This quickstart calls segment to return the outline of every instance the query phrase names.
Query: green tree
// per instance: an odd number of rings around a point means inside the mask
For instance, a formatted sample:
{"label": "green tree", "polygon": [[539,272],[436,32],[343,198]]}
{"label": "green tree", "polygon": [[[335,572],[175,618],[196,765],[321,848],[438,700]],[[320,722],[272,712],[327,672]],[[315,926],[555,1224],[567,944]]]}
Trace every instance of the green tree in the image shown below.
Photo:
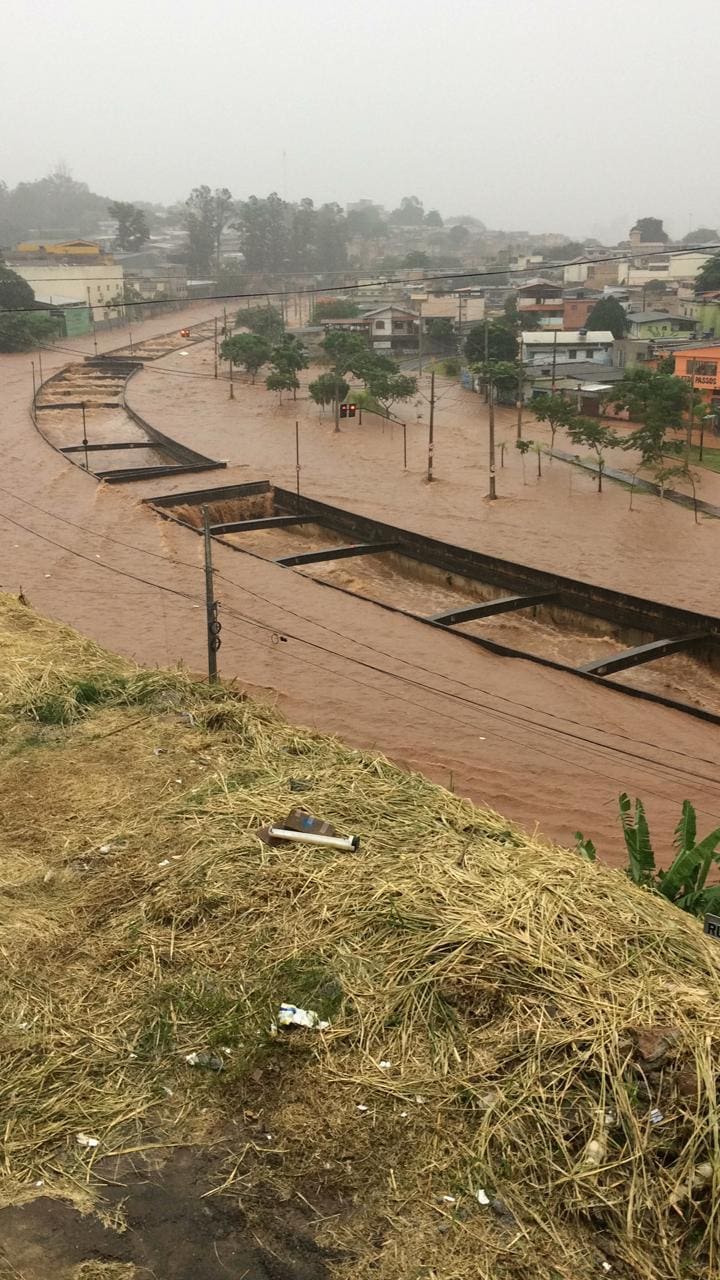
{"label": "green tree", "polygon": [[467,227],[458,223],[449,229],[448,234],[448,239],[450,243],[454,248],[459,249],[466,245],[471,237],[471,233]]}
{"label": "green tree", "polygon": [[404,268],[417,269],[422,269],[430,267],[430,258],[428,254],[423,251],[413,250],[407,254],[403,260],[402,265]]}
{"label": "green tree", "polygon": [[393,404],[407,400],[417,394],[417,381],[415,377],[397,372],[389,372],[383,369],[375,369],[371,367],[366,372],[365,384],[369,393],[382,407],[388,417]]}
{"label": "green tree", "polygon": [[234,205],[231,193],[227,188],[218,188],[213,192],[207,184],[193,189],[185,204],[185,222],[188,239],[188,264],[191,271],[198,276],[208,276],[213,269],[219,270],[222,233],[233,217]]}
{"label": "green tree", "polygon": [[[487,356],[490,361],[511,361],[517,359],[518,349],[517,337],[506,324],[498,320],[487,321]],[[477,324],[469,331],[465,345],[465,352],[469,362],[480,363],[485,362],[485,338],[486,324]]]}
{"label": "green tree", "polygon": [[599,419],[577,416],[567,427],[568,433],[573,443],[591,448],[595,453],[598,463],[598,492],[602,493],[602,482],[604,467],[604,450],[610,447],[617,446],[618,442],[614,432]]}
{"label": "green tree", "polygon": [[681,243],[689,245],[700,245],[710,243],[718,243],[719,237],[717,230],[704,227],[701,227],[687,233],[682,239]]}
{"label": "green tree", "polygon": [[672,374],[635,366],[627,371],[606,399],[614,404],[616,412],[624,410],[628,412],[630,419],[641,424],[625,438],[621,447],[639,451],[644,465],[662,465],[665,453],[677,454],[680,448],[679,441],[666,439],[668,431],[677,431],[683,428],[685,414],[690,409],[691,389],[689,382]]}
{"label": "green tree", "polygon": [[407,196],[402,198],[399,207],[392,211],[389,217],[389,222],[402,226],[421,226],[424,218],[424,211],[422,203],[416,196]]}
{"label": "green tree", "polygon": [[5,310],[25,308],[33,308],[35,301],[35,295],[31,286],[18,274],[0,262],[0,309]]}
{"label": "green tree", "polygon": [[323,408],[337,401],[345,401],[348,395],[350,387],[348,382],[339,376],[331,372],[324,372],[315,380],[310,382],[308,388],[311,399]]}
{"label": "green tree", "polygon": [[282,402],[282,392],[292,390],[295,399],[297,389],[300,385],[296,375],[292,370],[287,369],[273,368],[265,380],[267,389],[279,391],[279,401]]}
{"label": "green tree", "polygon": [[222,359],[230,361],[234,366],[242,366],[251,377],[252,384],[254,384],[257,373],[262,366],[270,361],[272,353],[271,345],[268,340],[255,333],[244,333],[226,337],[220,346],[220,355]]}
{"label": "green tree", "polygon": [[327,333],[321,344],[326,354],[330,359],[333,371],[342,377],[349,372],[355,372],[356,366],[371,354],[370,349],[363,334],[335,330]]}
{"label": "green tree", "polygon": [[598,300],[589,314],[586,327],[590,330],[610,331],[615,339],[623,338],[627,330],[627,318],[625,310],[617,299],[611,296]]}
{"label": "green tree", "polygon": [[48,315],[40,311],[34,311],[35,297],[32,287],[14,271],[0,263],[0,351],[7,352],[26,350],[39,345],[57,335],[57,327]]}
{"label": "green tree", "polygon": [[360,314],[360,309],[356,302],[348,298],[340,299],[321,299],[316,303],[312,315],[312,324],[318,324],[327,319],[354,318]]}
{"label": "green tree", "polygon": [[434,209],[427,212],[424,217],[424,224],[429,227],[434,228],[442,228],[444,224],[441,216],[437,210]]}
{"label": "green tree", "polygon": [[697,274],[695,281],[695,293],[699,294],[720,289],[720,252],[711,256]]}
{"label": "green tree", "polygon": [[278,341],[283,336],[284,328],[281,312],[277,308],[270,306],[257,306],[238,310],[236,314],[236,326],[246,328],[273,343]]}
{"label": "green tree", "polygon": [[148,241],[150,234],[146,216],[144,212],[131,203],[119,201],[109,203],[108,210],[109,216],[118,222],[115,241],[116,247],[124,251],[138,250],[142,245]]}
{"label": "green tree", "polygon": [[542,394],[532,400],[531,407],[535,418],[541,422],[547,422],[551,433],[551,453],[553,452],[556,433],[560,428],[568,430],[577,418],[577,411],[571,402],[561,395],[553,394]]}
{"label": "green tree", "polygon": [[668,234],[664,231],[662,220],[654,217],[644,217],[638,219],[632,230],[637,230],[640,234],[640,238],[641,242],[650,243],[667,243],[669,239]]}
{"label": "green tree", "polygon": [[440,342],[447,344],[454,338],[455,331],[453,322],[450,318],[444,317],[433,317],[428,320],[426,330],[427,334],[433,341]]}
{"label": "green tree", "polygon": [[273,371],[284,375],[292,375],[292,380],[286,388],[293,390],[293,399],[296,399],[296,391],[300,384],[297,375],[300,370],[308,367],[308,356],[302,343],[296,336],[285,334],[280,343],[273,348],[272,357]]}

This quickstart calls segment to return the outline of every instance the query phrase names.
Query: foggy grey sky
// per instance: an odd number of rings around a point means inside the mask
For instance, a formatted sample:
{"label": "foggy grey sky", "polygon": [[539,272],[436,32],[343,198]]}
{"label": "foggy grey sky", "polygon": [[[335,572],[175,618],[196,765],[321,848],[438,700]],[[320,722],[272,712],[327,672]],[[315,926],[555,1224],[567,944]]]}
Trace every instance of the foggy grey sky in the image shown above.
{"label": "foggy grey sky", "polygon": [[473,213],[491,227],[623,236],[636,216],[662,216],[670,233],[682,236],[691,225],[719,225],[718,126],[708,74],[720,31],[718,0],[697,0],[689,7],[667,0],[289,0],[6,0],[3,13],[0,77],[4,109],[0,140],[0,176],[10,184],[43,176],[63,159],[76,179],[113,198],[174,202],[199,183],[229,186],[236,197],[277,191],[291,199],[351,201],[366,196],[392,207],[403,194],[415,194],[444,214]]}

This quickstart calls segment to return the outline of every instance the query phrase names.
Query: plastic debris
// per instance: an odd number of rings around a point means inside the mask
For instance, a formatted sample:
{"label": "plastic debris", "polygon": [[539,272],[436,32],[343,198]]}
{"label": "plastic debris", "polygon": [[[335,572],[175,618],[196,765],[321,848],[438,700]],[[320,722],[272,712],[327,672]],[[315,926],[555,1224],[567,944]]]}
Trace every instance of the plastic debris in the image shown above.
{"label": "plastic debris", "polygon": [[186,1055],[185,1060],[188,1065],[194,1067],[200,1067],[215,1071],[222,1071],[225,1065],[222,1059],[207,1052],[192,1052]]}
{"label": "plastic debris", "polygon": [[43,1179],[39,1179],[34,1182],[34,1186],[37,1188],[41,1187],[45,1184]]}
{"label": "plastic debris", "polygon": [[425,1101],[424,1096],[420,1095],[415,1095],[415,1102],[420,1105],[424,1105]]}
{"label": "plastic debris", "polygon": [[99,846],[99,853],[106,854],[110,852],[112,847],[110,844],[106,844]]}
{"label": "plastic debris", "polygon": [[165,867],[170,865],[169,860],[170,859],[165,859],[160,861],[157,865],[159,866],[157,867]]}
{"label": "plastic debris", "polygon": [[456,1197],[449,1195],[445,1195],[440,1198],[445,1203],[452,1204],[456,1204]]}
{"label": "plastic debris", "polygon": [[288,1003],[281,1003],[277,1018],[277,1025],[284,1028],[293,1027],[314,1028],[320,1030],[325,1030],[330,1026],[329,1022],[321,1020],[316,1011],[303,1009]]}
{"label": "plastic debris", "polygon": [[88,1135],[83,1132],[80,1132],[76,1135],[76,1139],[79,1145],[85,1148],[97,1148],[99,1145],[99,1139]]}
{"label": "plastic debris", "polygon": [[603,1261],[602,1266],[603,1271],[607,1273],[611,1271],[612,1269],[611,1265],[607,1261]]}
{"label": "plastic debris", "polygon": [[378,1064],[379,1068],[383,1070],[391,1069],[393,1063],[389,1060],[381,1060]]}
{"label": "plastic debris", "polygon": [[650,1113],[650,1120],[653,1125],[657,1125],[663,1121],[664,1117],[663,1113],[657,1108],[653,1108]]}
{"label": "plastic debris", "polygon": [[330,823],[313,816],[301,808],[294,808],[283,822],[262,827],[257,834],[263,841],[271,847],[287,842],[291,842],[332,848],[344,851],[355,852],[359,849],[360,841],[358,836],[340,837]]}
{"label": "plastic debris", "polygon": [[604,1162],[606,1151],[605,1144],[597,1140],[592,1140],[588,1142],[583,1155],[583,1164],[588,1167],[595,1168],[599,1167]]}
{"label": "plastic debris", "polygon": [[364,1104],[357,1104],[357,1110],[362,1113],[365,1113],[369,1111],[369,1107]]}
{"label": "plastic debris", "polygon": [[479,1188],[475,1193],[475,1197],[479,1204],[483,1206],[490,1206],[490,1199],[483,1188]]}
{"label": "plastic debris", "polygon": [[408,1113],[406,1111],[402,1111],[400,1114],[401,1119],[402,1118],[406,1118],[408,1117]]}
{"label": "plastic debris", "polygon": [[162,747],[156,747],[153,749],[153,753],[156,757],[167,753],[167,749]]}

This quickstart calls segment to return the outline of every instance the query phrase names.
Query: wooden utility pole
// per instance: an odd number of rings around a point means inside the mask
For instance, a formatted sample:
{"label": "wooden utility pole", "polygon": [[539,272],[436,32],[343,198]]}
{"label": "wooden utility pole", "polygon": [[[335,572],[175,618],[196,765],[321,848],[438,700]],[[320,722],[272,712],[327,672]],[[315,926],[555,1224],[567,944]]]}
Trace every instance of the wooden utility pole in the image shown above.
{"label": "wooden utility pole", "polygon": [[419,299],[418,306],[419,309],[418,314],[418,372],[419,376],[422,375],[423,343],[422,305],[422,301]]}
{"label": "wooden utility pole", "polygon": [[219,632],[221,628],[217,615],[218,607],[217,603],[214,599],[214,590],[212,556],[212,542],[207,507],[203,507],[202,512],[204,531],[204,565],[205,571],[206,605],[207,644],[208,654],[208,679],[211,684],[217,682],[217,651],[220,646]]}
{"label": "wooden utility pole", "polygon": [[296,474],[296,494],[298,502],[297,508],[299,512],[300,487],[300,470],[301,472],[300,459],[299,430],[299,423],[296,419],[295,428]]}
{"label": "wooden utility pole", "polygon": [[234,392],[233,369],[233,363],[232,358],[229,361],[229,399],[234,399]]}
{"label": "wooden utility pole", "polygon": [[555,329],[553,335],[552,365],[551,394],[555,395],[556,367],[557,339],[557,329]]}
{"label": "wooden utility pole", "polygon": [[85,468],[89,472],[88,443],[86,427],[86,405],[83,401],[81,407],[82,415],[83,437],[82,442],[84,450],[85,462]]}
{"label": "wooden utility pole", "polygon": [[435,387],[435,372],[431,372],[431,386],[430,405],[429,428],[428,455],[427,478],[428,483],[433,481],[434,440],[434,425]]}
{"label": "wooden utility pole", "polygon": [[685,456],[686,465],[689,465],[692,442],[692,438],[694,423],[694,385],[696,361],[693,358],[688,361],[688,371],[690,374],[690,391],[689,414],[686,443]]}
{"label": "wooden utility pole", "polygon": [[31,361],[32,372],[33,394],[33,415],[35,412],[35,403],[37,391],[36,390],[35,361]]}
{"label": "wooden utility pole", "polygon": [[38,356],[40,387],[42,387],[43,381],[42,355],[40,347],[38,350]]}
{"label": "wooden utility pole", "polygon": [[518,343],[518,389],[517,412],[517,422],[516,437],[518,441],[522,439],[523,416],[524,402],[524,375],[523,360],[522,337],[522,330],[519,328]]}
{"label": "wooden utility pole", "polygon": [[[484,322],[484,363],[486,370],[489,362],[489,333],[487,315]],[[484,394],[485,402],[489,403],[487,377],[486,375],[484,382]]]}
{"label": "wooden utility pole", "polygon": [[497,498],[496,487],[495,462],[495,430],[494,407],[494,385],[492,379],[488,379],[487,387],[488,391],[489,426],[489,483],[488,498],[492,500]]}
{"label": "wooden utility pole", "polygon": [[98,354],[97,344],[96,329],[94,313],[94,309],[91,302],[90,286],[87,286],[87,292],[88,306],[92,326],[94,349],[94,354],[96,358]]}
{"label": "wooden utility pole", "polygon": [[[218,379],[218,321],[216,315],[214,318],[214,378]],[[232,360],[230,363],[232,368]]]}
{"label": "wooden utility pole", "polygon": [[334,407],[335,419],[334,432],[340,432],[339,420],[340,422],[339,414],[340,410],[339,393],[340,375],[336,374],[335,396]]}

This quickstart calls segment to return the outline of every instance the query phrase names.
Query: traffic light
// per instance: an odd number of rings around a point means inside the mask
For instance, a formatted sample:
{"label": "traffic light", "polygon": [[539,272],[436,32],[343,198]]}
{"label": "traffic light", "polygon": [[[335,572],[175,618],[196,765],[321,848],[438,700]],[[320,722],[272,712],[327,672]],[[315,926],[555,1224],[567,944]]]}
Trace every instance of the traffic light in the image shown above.
{"label": "traffic light", "polygon": [[340,418],[345,419],[348,415],[348,403],[340,403]]}
{"label": "traffic light", "polygon": [[347,407],[348,409],[348,418],[354,418],[356,414],[356,404],[350,402]]}
{"label": "traffic light", "polygon": [[355,403],[341,403],[339,408],[340,410],[340,417],[344,419],[347,418],[354,418],[356,415],[356,411],[357,407]]}

